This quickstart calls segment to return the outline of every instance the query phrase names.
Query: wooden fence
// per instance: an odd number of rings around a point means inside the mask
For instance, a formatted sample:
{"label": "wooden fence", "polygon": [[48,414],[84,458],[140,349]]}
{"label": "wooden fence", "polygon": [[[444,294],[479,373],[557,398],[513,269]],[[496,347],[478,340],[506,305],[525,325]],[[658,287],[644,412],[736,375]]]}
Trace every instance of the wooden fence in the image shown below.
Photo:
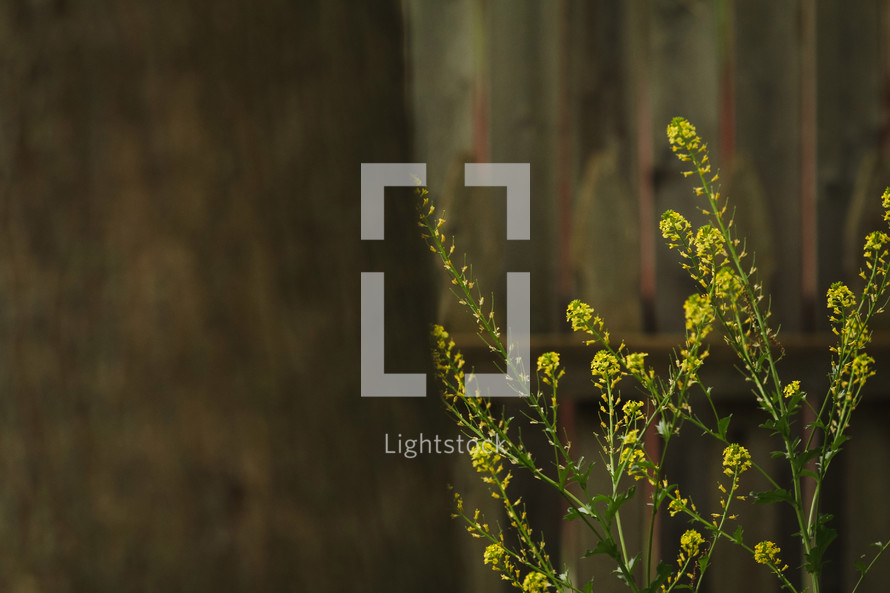
{"label": "wooden fence", "polygon": [[[890,181],[890,4],[885,0],[779,0],[665,0],[522,2],[503,0],[456,0],[445,3],[405,0],[407,47],[417,160],[428,163],[428,182],[449,213],[449,230],[474,261],[481,285],[503,295],[505,271],[531,271],[535,349],[563,351],[576,382],[563,391],[579,447],[595,448],[596,407],[585,378],[591,354],[565,333],[564,306],[578,296],[601,311],[614,334],[665,360],[683,327],[682,302],[693,289],[674,257],[661,243],[656,224],[661,211],[674,208],[696,222],[697,201],[668,147],[663,130],[674,114],[688,117],[708,141],[726,193],[737,208],[737,221],[755,253],[787,355],[782,368],[802,381],[809,393],[825,392],[829,338],[824,296],[829,283],[839,279],[855,284],[863,236],[880,225],[879,196]],[[890,319],[877,323],[873,354],[879,367],[825,501],[842,536],[834,545],[824,591],[849,591],[856,579],[853,563],[872,541],[890,537],[890,511],[884,501],[890,477],[882,462],[890,452],[890,432],[884,427],[890,408]],[[505,242],[503,201],[496,190],[463,187],[464,162],[530,162],[532,178],[532,239],[514,244]],[[717,348],[708,364],[723,405],[734,414],[735,437],[765,459],[774,445],[754,434],[758,415],[728,356]],[[688,482],[701,500],[713,498],[719,451],[690,437],[669,471]],[[560,523],[547,496],[535,499],[552,535],[561,542],[560,558],[581,575],[597,574],[600,592],[617,587],[603,565],[577,559],[586,547],[581,534]],[[749,558],[728,554],[708,583],[708,591],[777,591],[769,574]],[[794,527],[772,508],[751,507],[745,529],[793,546],[786,536]],[[452,329],[472,329],[444,288],[439,317]],[[875,570],[859,591],[883,591],[890,576],[890,559]],[[660,538],[669,562],[682,526],[665,525]],[[478,591],[497,581],[480,573]]]}

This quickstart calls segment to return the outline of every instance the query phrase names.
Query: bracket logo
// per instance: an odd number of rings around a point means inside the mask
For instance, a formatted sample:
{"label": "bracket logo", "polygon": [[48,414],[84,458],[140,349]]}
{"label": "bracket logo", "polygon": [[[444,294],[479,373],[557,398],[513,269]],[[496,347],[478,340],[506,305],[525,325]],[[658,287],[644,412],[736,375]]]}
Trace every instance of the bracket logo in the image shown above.
{"label": "bracket logo", "polygon": [[[386,373],[384,369],[384,272],[361,272],[361,397],[426,397],[426,376],[422,373]],[[530,355],[530,272],[507,272],[507,341],[509,355],[506,364],[507,373],[467,373],[465,394],[481,397],[515,397],[528,395],[528,374]],[[361,240],[384,240],[384,192],[386,187],[404,187],[426,185],[426,163],[362,163],[361,168]],[[507,187],[507,240],[530,240],[530,165],[526,163],[467,163],[465,167],[465,186]]]}

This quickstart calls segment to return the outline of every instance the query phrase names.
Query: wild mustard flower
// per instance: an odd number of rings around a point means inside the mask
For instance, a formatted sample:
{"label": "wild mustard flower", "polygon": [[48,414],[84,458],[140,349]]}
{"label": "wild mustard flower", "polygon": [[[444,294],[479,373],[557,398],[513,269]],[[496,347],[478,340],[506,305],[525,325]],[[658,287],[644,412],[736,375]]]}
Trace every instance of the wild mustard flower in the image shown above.
{"label": "wild mustard flower", "polygon": [[752,463],[750,454],[746,448],[738,444],[731,444],[724,449],[723,456],[723,465],[724,469],[723,473],[728,476],[739,475],[751,467]]}
{"label": "wild mustard flower", "polygon": [[890,188],[887,188],[882,195],[882,206],[884,210],[884,221],[890,224]]}
{"label": "wild mustard flower", "polygon": [[480,473],[498,473],[502,470],[501,457],[495,444],[489,441],[482,441],[473,448],[470,453],[473,467]]}
{"label": "wild mustard flower", "polygon": [[691,224],[680,214],[672,210],[668,210],[662,214],[659,225],[662,235],[668,242],[670,248],[680,250],[681,255],[685,255],[687,250],[693,245],[694,239]]}
{"label": "wild mustard flower", "polygon": [[680,513],[685,511],[689,502],[687,498],[682,498],[679,490],[675,490],[674,497],[671,501],[668,507],[669,512],[672,517]]}
{"label": "wild mustard flower", "polygon": [[697,134],[695,126],[683,118],[675,117],[667,127],[667,137],[671,147],[681,161],[689,160],[690,153],[699,152],[703,152],[706,148],[701,139]]}
{"label": "wild mustard flower", "polygon": [[791,398],[800,393],[800,381],[795,380],[789,383],[785,386],[783,390],[783,394],[785,398]]}
{"label": "wild mustard flower", "polygon": [[872,376],[876,373],[871,368],[875,361],[872,357],[866,354],[860,354],[852,360],[850,375],[851,381],[862,385],[866,382],[867,378]]}
{"label": "wild mustard flower", "polygon": [[710,331],[711,325],[715,318],[714,310],[709,295],[693,294],[684,302],[684,311],[687,331],[693,332],[700,331],[700,338],[704,338]]}
{"label": "wild mustard flower", "polygon": [[827,307],[836,315],[841,315],[843,311],[853,308],[856,303],[856,298],[850,289],[842,282],[839,281],[832,284],[827,293]]}
{"label": "wild mustard flower", "polygon": [[604,384],[608,383],[610,384],[618,378],[620,378],[621,372],[621,367],[617,358],[610,352],[606,350],[600,350],[595,354],[590,366],[592,375],[598,383]]}
{"label": "wild mustard flower", "polygon": [[560,363],[560,358],[558,353],[554,352],[547,352],[538,357],[537,364],[537,370],[543,374],[542,379],[544,382],[550,384],[553,379],[558,379],[564,372],[556,373]]}
{"label": "wild mustard flower", "polygon": [[864,247],[864,257],[867,259],[871,257],[875,252],[880,251],[887,242],[890,241],[890,236],[883,232],[879,231],[875,231],[867,235]]}
{"label": "wild mustard flower", "polygon": [[486,565],[491,565],[492,570],[497,572],[502,571],[511,572],[513,567],[510,561],[503,543],[499,541],[486,546],[483,556],[483,563]]}
{"label": "wild mustard flower", "polygon": [[448,395],[455,397],[464,397],[464,373],[463,368],[465,364],[464,358],[457,348],[455,343],[443,326],[436,324],[432,327],[433,351],[433,359],[438,379],[444,384],[449,385]]}
{"label": "wild mustard flower", "polygon": [[681,548],[688,558],[695,557],[699,552],[700,547],[704,542],[703,536],[697,530],[687,530],[681,537],[680,544],[681,542]]}
{"label": "wild mustard flower", "polygon": [[643,378],[647,375],[645,367],[645,358],[649,354],[641,352],[637,352],[633,353],[630,353],[625,356],[624,363],[628,373],[639,378]]}
{"label": "wild mustard flower", "polygon": [[549,581],[545,575],[539,572],[531,572],[526,575],[522,583],[521,590],[525,593],[544,593],[549,587]]}
{"label": "wild mustard flower", "polygon": [[[786,579],[777,546],[766,540],[753,547],[754,560],[769,567],[785,589],[819,593],[822,557],[833,536],[828,517],[819,510],[820,494],[831,459],[839,452],[866,379],[874,374],[874,359],[864,351],[871,339],[870,320],[886,306],[890,283],[890,234],[877,231],[865,240],[864,290],[858,295],[842,283],[833,283],[826,296],[833,330],[840,339],[834,348],[829,391],[805,439],[799,431],[806,395],[799,381],[783,381],[777,364],[784,353],[769,323],[769,299],[765,299],[753,265],[745,263],[744,242],[735,237],[731,211],[714,184],[720,177],[712,172],[707,147],[690,122],[676,117],[666,129],[671,148],[699,182],[694,193],[706,199],[708,223],[696,229],[679,212],[665,211],[658,226],[670,248],[677,251],[698,292],[684,302],[686,337],[663,377],[646,367],[646,353],[630,353],[623,342],[614,348],[603,320],[589,304],[574,299],[565,312],[573,331],[584,331],[597,348],[589,368],[601,395],[601,452],[608,474],[607,484],[589,479],[593,463],[575,457],[559,423],[557,385],[564,372],[557,352],[544,353],[537,360],[538,379],[552,387],[551,397],[526,398],[525,417],[542,430],[553,452],[541,463],[525,446],[506,405],[499,416],[488,399],[462,397],[464,360],[442,326],[433,329],[437,374],[445,389],[446,406],[463,429],[480,443],[471,456],[472,464],[502,506],[507,522],[487,524],[477,511],[468,517],[457,493],[454,502],[471,535],[488,540],[482,560],[521,591],[540,592],[552,587],[576,593],[590,589],[574,586],[567,570],[555,571],[542,541],[533,535],[522,502],[506,494],[512,474],[503,470],[505,462],[519,467],[556,490],[568,505],[568,518],[584,523],[598,543],[592,553],[606,555],[615,563],[617,575],[634,591],[672,591],[676,588],[699,590],[719,542],[732,542],[750,551],[741,528],[730,528],[732,503],[748,498],[739,494],[741,476],[753,467],[774,489],[750,495],[757,503],[788,501],[796,523],[806,571],[802,588]],[[712,331],[719,331],[739,359],[739,364],[766,419],[762,425],[783,444],[773,457],[790,461],[788,475],[771,476],[767,467],[759,466],[745,447],[728,441],[729,416],[721,416],[708,388],[700,383],[697,373],[709,352],[703,340]],[[719,481],[719,512],[702,513],[665,476],[665,457],[670,441],[685,422],[724,444],[721,469],[727,478]],[[506,355],[491,311],[481,312],[484,301],[467,266],[456,266],[451,258],[454,248],[442,231],[444,217],[436,213],[425,188],[420,190],[419,221],[430,249],[441,258],[461,305],[468,307],[483,337],[497,354]],[[703,531],[689,529],[681,536],[677,567],[659,563],[644,550],[653,550],[656,516],[682,517]],[[622,527],[622,506],[645,491],[650,511],[649,543],[640,554],[631,549]],[[626,377],[645,397],[624,401],[617,387]],[[662,437],[661,448],[644,448],[642,435],[651,429]],[[688,398],[697,384],[706,405],[691,407]],[[890,187],[881,197],[885,221],[890,222]],[[646,477],[652,488],[636,489],[631,481]],[[497,437],[507,449],[498,451],[487,439]],[[815,489],[801,488],[806,476],[815,479]],[[880,544],[878,556],[890,545]]]}
{"label": "wild mustard flower", "polygon": [[718,270],[715,276],[714,282],[715,296],[728,302],[724,308],[725,311],[730,310],[731,306],[744,292],[744,287],[742,281],[729,265],[723,265]]}
{"label": "wild mustard flower", "polygon": [[647,469],[651,465],[646,462],[646,457],[645,453],[637,442],[627,443],[621,449],[618,462],[626,467],[625,471],[627,475],[637,480],[648,477]]}
{"label": "wild mustard flower", "polygon": [[628,400],[623,406],[622,410],[625,424],[631,425],[640,420],[644,420],[644,416],[641,411],[643,404],[642,402],[635,400]]}
{"label": "wild mustard flower", "polygon": [[755,545],[754,552],[754,558],[757,563],[775,566],[779,565],[780,561],[778,556],[781,550],[773,541],[761,541]]}
{"label": "wild mustard flower", "polygon": [[574,299],[569,305],[567,309],[567,321],[571,322],[572,331],[587,331],[587,325],[593,317],[593,309],[588,305],[578,299]]}
{"label": "wild mustard flower", "polygon": [[694,244],[698,260],[699,278],[703,279],[711,273],[713,267],[717,261],[717,257],[724,254],[724,238],[719,230],[710,225],[704,225],[697,230],[695,237]]}

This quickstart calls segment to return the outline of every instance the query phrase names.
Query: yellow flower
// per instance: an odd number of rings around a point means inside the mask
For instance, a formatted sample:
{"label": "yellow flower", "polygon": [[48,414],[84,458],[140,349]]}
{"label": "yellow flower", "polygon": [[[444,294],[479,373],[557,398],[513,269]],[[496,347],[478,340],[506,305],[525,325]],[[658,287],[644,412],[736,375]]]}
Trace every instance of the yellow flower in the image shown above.
{"label": "yellow flower", "polygon": [[686,329],[692,331],[698,327],[702,327],[702,338],[710,331],[710,325],[713,321],[715,317],[714,310],[712,306],[708,295],[693,294],[689,297],[684,304],[684,310],[686,321]]}
{"label": "yellow flower", "polygon": [[465,362],[453,339],[451,339],[447,331],[440,325],[433,325],[432,331],[433,351],[433,356],[437,377],[448,389],[448,396],[455,397],[464,396],[464,373],[463,369]]}
{"label": "yellow flower", "polygon": [[631,353],[625,356],[625,365],[630,373],[635,376],[641,376],[645,375],[645,362],[644,360],[648,353],[637,352],[639,353]]}
{"label": "yellow flower", "polygon": [[675,117],[667,127],[667,137],[672,149],[676,152],[683,150],[691,152],[702,148],[701,138],[698,136],[694,125],[684,118],[680,117]]}
{"label": "yellow flower", "polygon": [[739,444],[731,444],[724,449],[723,458],[724,473],[728,476],[739,475],[751,467],[751,458],[747,449]]}
{"label": "yellow flower", "polygon": [[549,582],[547,578],[543,573],[537,572],[531,572],[526,575],[522,584],[522,591],[526,593],[542,593],[549,588]]}
{"label": "yellow flower", "polygon": [[800,381],[795,380],[790,383],[784,387],[783,392],[785,398],[789,398],[792,397],[800,392]]}
{"label": "yellow flower", "polygon": [[719,230],[710,225],[704,225],[698,229],[695,239],[696,252],[698,256],[707,262],[713,261],[713,254],[723,249],[724,239]]}
{"label": "yellow flower", "polygon": [[870,365],[874,364],[875,360],[871,357],[865,354],[860,354],[853,359],[851,366],[851,380],[864,384],[868,377],[872,376],[876,373],[870,369]]}
{"label": "yellow flower", "polygon": [[687,509],[688,499],[686,498],[681,498],[679,490],[675,490],[675,498],[670,503],[668,507],[669,512],[672,517],[679,513],[683,512]]}
{"label": "yellow flower", "polygon": [[643,418],[641,411],[643,404],[641,401],[633,400],[629,400],[623,405],[622,409],[625,423],[630,424]]}
{"label": "yellow flower", "polygon": [[680,214],[673,210],[669,210],[663,213],[659,225],[663,237],[668,241],[671,248],[679,248],[681,243],[690,244],[692,240],[691,224]]}
{"label": "yellow flower", "polygon": [[683,551],[690,558],[695,556],[698,554],[700,546],[704,543],[704,539],[698,531],[694,530],[687,530],[681,537],[680,543]]}
{"label": "yellow flower", "polygon": [[841,314],[841,310],[853,307],[856,302],[855,296],[849,288],[843,283],[839,281],[832,284],[827,293],[827,307],[832,310],[835,314]]}
{"label": "yellow flower", "polygon": [[866,236],[866,243],[864,247],[866,257],[870,257],[872,251],[880,250],[884,244],[890,241],[890,236],[880,231],[875,231]]}
{"label": "yellow flower", "polygon": [[502,466],[498,465],[501,459],[496,446],[490,441],[477,442],[470,453],[473,467],[480,473],[490,472],[491,473],[496,473],[500,471]]}
{"label": "yellow flower", "polygon": [[505,549],[501,543],[495,543],[486,547],[484,554],[484,564],[492,564],[494,569],[496,570],[502,559],[505,553]]}
{"label": "yellow flower", "polygon": [[567,311],[567,321],[570,321],[573,331],[586,330],[587,326],[593,315],[593,309],[587,304],[582,302],[578,299],[574,299],[569,305]]}
{"label": "yellow flower", "polygon": [[722,299],[727,299],[733,303],[742,293],[744,289],[741,279],[736,274],[729,266],[722,266],[717,272],[715,276],[715,292],[716,296]]}
{"label": "yellow flower", "polygon": [[598,350],[591,363],[591,371],[594,377],[601,377],[601,381],[610,382],[615,378],[619,376],[621,372],[621,368],[618,359],[607,350]]}
{"label": "yellow flower", "polygon": [[765,564],[776,566],[779,562],[778,554],[782,551],[775,543],[768,541],[763,541],[756,544],[754,550],[754,556],[756,563]]}
{"label": "yellow flower", "polygon": [[545,378],[545,382],[549,383],[549,379],[553,378],[558,367],[559,366],[560,358],[559,354],[555,352],[548,352],[543,354],[538,358],[537,365],[537,370],[544,373]]}
{"label": "yellow flower", "polygon": [[882,206],[885,210],[884,217],[885,222],[890,222],[890,187],[885,189],[885,190],[882,196]]}

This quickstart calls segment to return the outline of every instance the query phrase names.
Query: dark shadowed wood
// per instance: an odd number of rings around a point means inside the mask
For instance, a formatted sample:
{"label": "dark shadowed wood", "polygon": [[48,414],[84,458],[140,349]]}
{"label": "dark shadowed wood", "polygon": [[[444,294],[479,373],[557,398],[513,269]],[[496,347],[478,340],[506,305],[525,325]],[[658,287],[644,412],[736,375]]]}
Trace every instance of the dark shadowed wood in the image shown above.
{"label": "dark shadowed wood", "polygon": [[450,591],[461,585],[451,553],[447,465],[430,459],[413,462],[383,454],[383,432],[436,432],[440,415],[436,398],[408,401],[362,400],[359,396],[359,277],[362,270],[386,271],[392,370],[423,371],[431,299],[422,275],[427,268],[408,199],[387,198],[387,242],[381,247],[359,242],[359,163],[408,160],[410,143],[403,82],[401,19],[398,3],[223,2],[8,2],[0,10],[0,46],[3,98],[0,108],[0,339],[4,345],[0,368],[0,477],[0,589],[11,591]]}

